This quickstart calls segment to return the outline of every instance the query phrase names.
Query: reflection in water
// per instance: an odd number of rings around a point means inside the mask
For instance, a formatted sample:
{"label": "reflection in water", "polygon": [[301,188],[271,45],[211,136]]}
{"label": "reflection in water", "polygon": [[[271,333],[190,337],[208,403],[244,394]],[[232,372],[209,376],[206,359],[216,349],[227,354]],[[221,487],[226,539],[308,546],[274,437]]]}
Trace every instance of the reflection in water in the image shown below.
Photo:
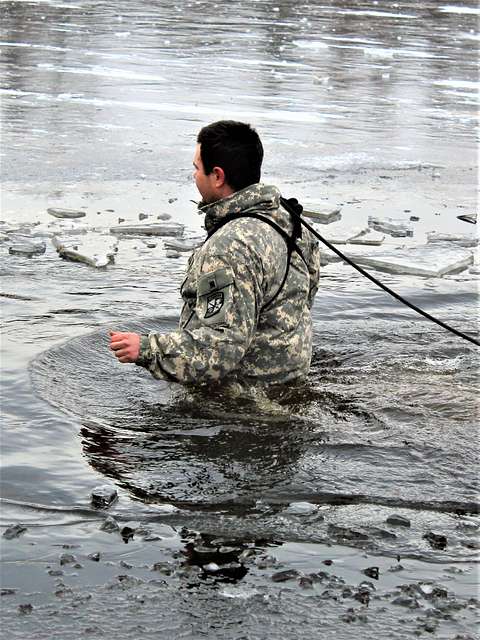
{"label": "reflection in water", "polygon": [[218,503],[247,507],[254,504],[258,496],[293,475],[295,465],[305,449],[301,431],[284,433],[285,424],[273,425],[249,424],[227,425],[199,419],[189,428],[183,428],[183,414],[171,411],[170,416],[170,430],[157,433],[138,431],[130,432],[83,426],[81,432],[84,451],[92,465],[106,475],[113,478],[143,502],[173,502],[178,506],[206,506]]}

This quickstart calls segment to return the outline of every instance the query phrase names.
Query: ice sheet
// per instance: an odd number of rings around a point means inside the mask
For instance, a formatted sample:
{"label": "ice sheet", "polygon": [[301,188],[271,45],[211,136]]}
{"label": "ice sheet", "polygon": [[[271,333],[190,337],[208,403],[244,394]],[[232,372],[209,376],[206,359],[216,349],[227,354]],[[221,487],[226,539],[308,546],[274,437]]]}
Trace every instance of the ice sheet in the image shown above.
{"label": "ice sheet", "polygon": [[353,244],[372,246],[378,246],[382,244],[385,239],[385,235],[377,231],[369,229],[348,240],[348,243]]}
{"label": "ice sheet", "polygon": [[25,240],[19,240],[12,243],[9,247],[9,254],[14,255],[19,255],[31,257],[35,255],[40,255],[46,252],[46,246],[45,242],[32,242]]}
{"label": "ice sheet", "polygon": [[349,242],[353,239],[365,234],[369,231],[368,227],[356,226],[353,227],[344,223],[334,224],[330,226],[322,232],[322,235],[333,244],[345,244]]}
{"label": "ice sheet", "polygon": [[369,216],[368,221],[369,226],[377,231],[389,234],[393,237],[413,237],[413,230],[410,224],[403,220],[386,217],[387,218],[382,218],[375,216]]}
{"label": "ice sheet", "polygon": [[85,211],[81,211],[72,209],[58,208],[48,208],[47,211],[49,214],[57,218],[66,219],[75,219],[85,217],[86,215]]}
{"label": "ice sheet", "polygon": [[110,228],[111,233],[118,235],[128,235],[137,236],[141,235],[154,236],[183,236],[185,226],[177,223],[153,223],[155,224],[123,225],[114,226]]}
{"label": "ice sheet", "polygon": [[368,254],[345,252],[347,256],[359,265],[372,267],[379,270],[399,274],[438,277],[463,270],[473,263],[473,253],[460,247],[451,247],[443,245],[421,245],[416,247],[395,249],[388,251],[373,252]]}
{"label": "ice sheet", "polygon": [[333,222],[337,221],[341,219],[341,207],[309,207],[303,210],[303,215],[312,219],[316,222],[322,224],[329,224]]}
{"label": "ice sheet", "polygon": [[172,250],[182,252],[189,252],[196,248],[200,246],[204,240],[204,238],[195,238],[193,239],[183,240],[169,239],[164,241],[164,247],[168,250]]}
{"label": "ice sheet", "polygon": [[96,268],[102,268],[114,262],[114,256],[117,250],[118,240],[114,239],[110,235],[92,234],[83,238],[60,238],[54,235],[51,241],[61,258],[83,263]]}
{"label": "ice sheet", "polygon": [[446,243],[451,243],[457,246],[468,247],[473,247],[479,245],[479,239],[477,235],[473,234],[456,234],[440,233],[435,231],[427,233],[427,243],[431,244]]}

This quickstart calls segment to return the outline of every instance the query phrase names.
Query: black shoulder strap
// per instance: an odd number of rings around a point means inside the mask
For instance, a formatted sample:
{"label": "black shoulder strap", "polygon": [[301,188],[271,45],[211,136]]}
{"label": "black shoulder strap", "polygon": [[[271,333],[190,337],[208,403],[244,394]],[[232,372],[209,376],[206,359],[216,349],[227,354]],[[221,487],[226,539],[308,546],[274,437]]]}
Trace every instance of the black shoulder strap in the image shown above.
{"label": "black shoulder strap", "polygon": [[299,203],[297,199],[293,198],[287,199],[283,197],[280,197],[280,202],[283,207],[290,215],[292,226],[292,239],[302,238],[302,227],[301,220],[300,216],[303,211],[303,206]]}
{"label": "black shoulder strap", "polygon": [[291,236],[272,220],[266,217],[256,213],[237,213],[226,216],[213,226],[208,233],[207,240],[217,231],[226,224],[234,220],[244,218],[254,218],[266,223],[277,231],[283,238],[287,246],[287,264],[285,273],[283,279],[279,288],[275,294],[267,303],[262,306],[261,311],[262,312],[271,305],[281,292],[284,286],[289,273],[291,258],[293,251],[297,252],[305,264],[308,266],[304,257],[301,251],[295,242],[296,238],[301,237],[301,226],[299,221],[289,211],[292,220],[293,232]]}

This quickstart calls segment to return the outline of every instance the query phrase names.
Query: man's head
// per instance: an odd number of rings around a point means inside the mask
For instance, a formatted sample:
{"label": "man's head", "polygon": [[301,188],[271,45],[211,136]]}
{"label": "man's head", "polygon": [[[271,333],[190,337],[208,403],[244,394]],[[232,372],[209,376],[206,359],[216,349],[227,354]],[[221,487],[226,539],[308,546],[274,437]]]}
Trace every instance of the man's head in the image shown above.
{"label": "man's head", "polygon": [[197,137],[197,145],[193,164],[195,168],[194,175],[196,185],[204,201],[210,203],[223,198],[252,184],[259,182],[263,157],[263,147],[257,132],[248,124],[232,121],[219,121],[202,128]]}

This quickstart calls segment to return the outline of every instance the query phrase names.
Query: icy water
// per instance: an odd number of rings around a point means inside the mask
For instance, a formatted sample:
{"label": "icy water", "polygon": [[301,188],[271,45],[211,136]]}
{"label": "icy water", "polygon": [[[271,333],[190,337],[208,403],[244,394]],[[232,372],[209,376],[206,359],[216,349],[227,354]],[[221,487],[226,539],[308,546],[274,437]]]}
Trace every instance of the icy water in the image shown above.
{"label": "icy water", "polygon": [[[476,638],[478,521],[478,349],[418,317],[342,264],[325,265],[314,309],[315,348],[309,382],[267,398],[229,398],[222,391],[192,392],[151,379],[143,370],[114,363],[107,347],[107,328],[169,331],[175,327],[186,256],[168,258],[161,237],[148,246],[142,238],[121,239],[114,264],[102,270],[60,260],[47,237],[50,232],[104,233],[120,219],[137,224],[142,213],[152,222],[165,213],[186,226],[186,236],[202,235],[202,220],[195,212],[191,165],[196,133],[202,125],[222,117],[246,120],[258,128],[265,145],[264,181],[312,206],[340,206],[345,223],[363,226],[370,214],[408,220],[417,215],[413,238],[386,238],[386,248],[422,244],[428,231],[466,233],[476,229],[456,216],[476,212],[479,10],[475,2],[140,2],[42,1],[1,2],[2,206],[1,218],[2,378],[2,530],[21,522],[27,530],[13,539],[2,538],[2,627],[8,637],[40,639],[114,636],[118,638],[405,638],[424,634],[441,638]],[[478,338],[478,275],[466,271],[441,278],[376,274],[420,307]],[[47,253],[31,258],[8,254],[13,239],[47,239]],[[104,511],[90,505],[91,489],[106,484],[116,487],[119,500]],[[49,206],[84,210],[85,218],[63,224],[46,213]],[[99,530],[108,513],[135,533]],[[386,522],[393,514],[404,516],[410,527]]]}

